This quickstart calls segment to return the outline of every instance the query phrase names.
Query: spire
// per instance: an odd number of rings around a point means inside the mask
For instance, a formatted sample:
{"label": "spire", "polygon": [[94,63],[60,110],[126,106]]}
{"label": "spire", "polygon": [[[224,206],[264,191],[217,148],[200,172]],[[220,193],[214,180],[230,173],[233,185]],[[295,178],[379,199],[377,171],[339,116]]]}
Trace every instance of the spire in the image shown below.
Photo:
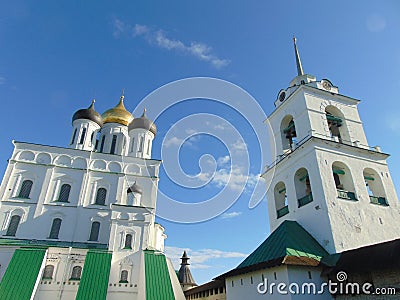
{"label": "spire", "polygon": [[94,111],[94,107],[95,99],[93,99],[91,103],[91,104],[88,109],[93,109]]}
{"label": "spire", "polygon": [[143,113],[141,117],[144,118],[142,117],[146,117],[146,110],[147,112],[146,108],[144,108]]}
{"label": "spire", "polygon": [[299,53],[296,42],[297,41],[296,37],[293,37],[294,46],[296,59],[297,70],[298,76],[300,76],[304,75],[304,71],[303,70]]}
{"label": "spire", "polygon": [[187,255],[186,251],[185,250],[181,258],[181,261],[182,259],[181,265],[190,265],[188,262],[189,258],[190,259]]}

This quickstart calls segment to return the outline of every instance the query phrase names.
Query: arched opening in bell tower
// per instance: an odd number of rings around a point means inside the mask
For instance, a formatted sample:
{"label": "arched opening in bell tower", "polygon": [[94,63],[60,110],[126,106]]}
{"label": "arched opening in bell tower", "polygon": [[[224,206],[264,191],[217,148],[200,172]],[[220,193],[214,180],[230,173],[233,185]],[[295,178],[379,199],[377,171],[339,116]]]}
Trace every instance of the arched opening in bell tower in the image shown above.
{"label": "arched opening in bell tower", "polygon": [[283,118],[281,125],[281,131],[282,147],[283,153],[294,150],[296,146],[297,142],[297,136],[295,124],[293,117],[294,116],[288,115],[287,116]]}

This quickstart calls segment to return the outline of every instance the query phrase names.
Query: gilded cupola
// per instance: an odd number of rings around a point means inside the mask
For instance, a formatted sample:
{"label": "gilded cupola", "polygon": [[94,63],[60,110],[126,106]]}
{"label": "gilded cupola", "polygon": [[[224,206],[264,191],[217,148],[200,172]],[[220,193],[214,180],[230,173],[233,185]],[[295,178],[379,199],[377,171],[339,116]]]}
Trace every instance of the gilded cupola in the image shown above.
{"label": "gilded cupola", "polygon": [[102,115],[104,125],[106,123],[118,123],[126,126],[130,124],[134,118],[133,118],[132,114],[128,111],[126,109],[124,105],[124,95],[122,95],[119,102],[115,107],[105,111]]}

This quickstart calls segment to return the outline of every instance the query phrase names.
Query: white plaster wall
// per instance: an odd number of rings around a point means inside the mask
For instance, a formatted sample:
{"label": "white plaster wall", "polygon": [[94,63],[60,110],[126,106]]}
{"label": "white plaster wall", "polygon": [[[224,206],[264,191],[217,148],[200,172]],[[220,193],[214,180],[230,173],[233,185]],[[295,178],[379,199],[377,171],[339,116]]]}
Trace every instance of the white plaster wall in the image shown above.
{"label": "white plaster wall", "polygon": [[[41,279],[36,293],[34,298],[35,300],[50,299],[56,299],[71,300],[75,299],[79,286],[79,281],[70,280],[72,269],[75,266],[80,266],[83,268],[87,250],[83,249],[79,249],[51,247],[49,248],[47,257],[44,266],[51,264],[55,266],[52,279]],[[40,272],[39,277],[43,276]]]}
{"label": "white plaster wall", "polygon": [[[292,299],[290,294],[285,295],[277,294],[276,290],[272,293],[262,294],[258,293],[257,288],[258,284],[262,283],[262,275],[264,275],[264,278],[268,279],[268,285],[271,283],[279,283],[281,282],[288,283],[288,271],[286,265],[275,267],[267,269],[260,270],[231,277],[226,278],[225,284],[226,284],[226,300],[261,299],[281,300],[288,299]],[[251,278],[253,278],[253,285],[251,282]],[[274,273],[276,273],[276,280]],[[233,280],[233,286],[231,285]]]}
{"label": "white plaster wall", "polygon": [[[348,150],[344,147],[339,150],[328,149],[322,146],[317,152],[321,177],[325,179],[322,181],[328,210],[328,215],[331,223],[336,253],[368,245],[391,240],[396,239],[400,237],[400,210],[397,195],[384,158],[380,154],[372,155],[369,153],[354,153],[353,149]],[[358,201],[350,201],[338,198],[332,174],[332,165],[336,160],[345,163],[351,171],[351,175],[354,183],[355,191]],[[370,168],[376,171],[379,175],[385,189],[389,206],[382,206],[370,203],[370,199],[365,184],[363,173],[364,168]]]}
{"label": "white plaster wall", "polygon": [[[317,166],[318,162],[315,152],[311,146],[302,146],[278,164],[276,168],[268,171],[273,174],[273,179],[267,191],[268,209],[271,233],[285,220],[292,220],[296,221],[301,225],[329,252],[333,253],[335,250],[331,228],[330,221],[327,217],[328,213],[326,204],[324,191],[322,188],[322,179]],[[294,181],[296,171],[303,167],[308,171],[313,197],[313,201],[299,208]],[[289,209],[289,213],[281,218],[277,218],[276,209],[274,198],[274,189],[276,184],[281,181],[285,183]]]}
{"label": "white plaster wall", "polygon": [[[35,239],[47,239],[53,219],[58,216],[62,219],[62,223],[58,240],[81,242],[88,242],[92,222],[97,220],[101,223],[99,239],[100,243],[107,244],[109,240],[111,211],[109,206],[113,203],[121,203],[127,188],[128,184],[136,180],[143,188],[142,206],[155,207],[157,192],[159,161],[112,155],[79,150],[15,142],[15,148],[12,158],[9,162],[0,190],[1,201],[0,212],[1,235],[6,232],[10,216],[16,209],[23,215],[17,233],[17,238]],[[21,199],[15,197],[24,178],[33,180],[34,184],[29,199]],[[71,184],[69,203],[54,202],[58,197],[60,186],[64,183]],[[93,205],[98,187],[105,187],[107,191],[106,206]],[[127,182],[125,178],[131,178],[131,182]],[[44,162],[43,157],[49,160]]]}

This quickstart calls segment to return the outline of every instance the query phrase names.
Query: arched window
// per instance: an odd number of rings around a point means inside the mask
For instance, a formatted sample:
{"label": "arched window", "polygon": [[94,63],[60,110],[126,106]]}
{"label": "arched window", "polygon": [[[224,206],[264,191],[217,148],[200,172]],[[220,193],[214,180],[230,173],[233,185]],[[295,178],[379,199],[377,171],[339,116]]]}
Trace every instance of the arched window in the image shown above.
{"label": "arched window", "polygon": [[33,185],[33,181],[31,180],[24,180],[22,183],[18,196],[20,198],[22,198],[29,199],[30,193]]}
{"label": "arched window", "polygon": [[121,272],[120,279],[119,283],[128,283],[128,271],[126,270],[122,270]]}
{"label": "arched window", "polygon": [[135,139],[133,136],[130,141],[131,143],[130,152],[133,152],[134,150],[134,143]]}
{"label": "arched window", "polygon": [[89,241],[98,241],[99,232],[100,226],[100,222],[95,221],[95,222],[92,223],[91,228],[90,234]]}
{"label": "arched window", "polygon": [[339,109],[333,106],[327,106],[325,110],[328,126],[331,138],[332,139],[337,142],[343,143],[344,142],[349,142],[350,140],[349,133],[348,133],[343,114]]}
{"label": "arched window", "polygon": [[148,140],[147,147],[147,154],[150,155],[150,150],[151,142],[152,141]]}
{"label": "arched window", "polygon": [[60,218],[54,218],[53,221],[50,232],[49,237],[49,239],[58,239],[60,229],[62,221]]}
{"label": "arched window", "polygon": [[124,249],[132,249],[132,235],[130,234],[126,234],[125,239]]}
{"label": "arched window", "polygon": [[139,143],[139,147],[138,152],[143,152],[144,141],[144,137],[142,136],[141,135]]}
{"label": "arched window", "polygon": [[295,179],[294,177],[296,193],[298,203],[298,207],[301,207],[313,201],[311,186],[308,171],[304,168],[300,168],[295,174]]}
{"label": "arched window", "polygon": [[70,144],[73,144],[75,140],[77,132],[77,128],[76,127],[73,133],[73,136],[72,136]]}
{"label": "arched window", "polygon": [[43,275],[42,278],[45,279],[51,279],[53,278],[54,266],[52,265],[46,265],[44,269]]}
{"label": "arched window", "polygon": [[280,182],[276,184],[274,191],[275,204],[277,213],[277,218],[279,218],[289,213],[287,197],[285,184],[282,182]]}
{"label": "arched window", "polygon": [[6,236],[15,236],[21,219],[21,216],[17,215],[13,215],[11,218],[10,222],[7,229]]}
{"label": "arched window", "polygon": [[[284,153],[287,151],[290,151],[294,149],[297,143],[297,136],[295,124],[292,116],[288,115],[282,120],[281,127],[282,148]],[[295,144],[294,146],[292,145]]]}
{"label": "arched window", "polygon": [[103,135],[101,139],[100,149],[99,152],[103,152],[105,140],[105,136]]}
{"label": "arched window", "polygon": [[94,141],[94,136],[95,132],[94,131],[91,133],[90,144],[91,145],[93,145]]}
{"label": "arched window", "polygon": [[100,205],[105,205],[106,198],[107,192],[108,191],[104,188],[99,188],[97,191],[96,195],[95,204]]}
{"label": "arched window", "polygon": [[115,154],[117,139],[117,135],[113,135],[112,140],[110,152],[110,154]]}
{"label": "arched window", "polygon": [[69,202],[69,196],[71,188],[71,185],[67,184],[63,184],[60,189],[58,200],[60,202]]}
{"label": "arched window", "polygon": [[364,168],[363,174],[370,200],[371,203],[386,206],[388,206],[388,203],[386,199],[385,191],[383,186],[381,178],[378,173],[374,170],[370,168],[366,168],[365,170]]}
{"label": "arched window", "polygon": [[85,127],[84,129],[83,127],[82,132],[80,139],[79,144],[83,144],[85,139],[87,129]]}
{"label": "arched window", "polygon": [[338,198],[350,200],[357,200],[355,193],[354,183],[353,182],[351,174],[349,169],[344,163],[340,162],[334,162],[332,166],[332,170],[335,186],[337,190],[338,196]]}
{"label": "arched window", "polygon": [[80,266],[74,266],[72,270],[72,271],[71,275],[70,280],[80,280],[82,271],[82,267]]}

